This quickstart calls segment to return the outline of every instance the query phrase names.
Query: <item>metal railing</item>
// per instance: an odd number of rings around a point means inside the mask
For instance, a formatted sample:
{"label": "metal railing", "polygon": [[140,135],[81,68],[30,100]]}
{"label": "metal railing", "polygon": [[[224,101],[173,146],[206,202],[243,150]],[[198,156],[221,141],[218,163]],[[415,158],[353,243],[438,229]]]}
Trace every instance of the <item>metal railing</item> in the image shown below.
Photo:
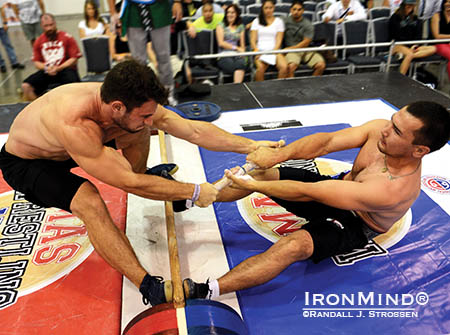
{"label": "metal railing", "polygon": [[292,49],[284,49],[264,51],[257,51],[237,52],[233,51],[221,53],[211,54],[197,55],[189,57],[191,59],[206,59],[230,57],[243,56],[251,56],[267,54],[282,54],[298,52],[312,52],[330,50],[338,50],[364,48],[389,47],[388,57],[386,66],[388,72],[392,61],[393,52],[393,48],[398,45],[414,45],[431,44],[450,43],[450,38],[446,39],[421,40],[407,41],[402,41],[396,42],[393,40],[390,42],[368,43],[364,44],[341,45],[329,46],[324,45],[317,47],[312,47]]}

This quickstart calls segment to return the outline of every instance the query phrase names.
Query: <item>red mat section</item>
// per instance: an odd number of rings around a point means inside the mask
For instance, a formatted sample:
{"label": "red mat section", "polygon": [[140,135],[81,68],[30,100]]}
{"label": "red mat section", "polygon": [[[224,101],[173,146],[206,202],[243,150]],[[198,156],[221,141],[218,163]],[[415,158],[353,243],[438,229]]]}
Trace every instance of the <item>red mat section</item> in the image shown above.
{"label": "red mat section", "polygon": [[[120,332],[122,276],[108,265],[94,250],[82,263],[69,273],[47,286],[29,294],[19,297],[16,302],[0,311],[1,329],[0,333],[9,335],[48,334],[100,334],[104,335],[111,334],[118,335]],[[102,196],[106,203],[113,219],[121,230],[125,230],[126,214],[126,202],[127,196],[125,192],[91,179],[100,191]],[[1,177],[0,182],[0,194],[10,191],[10,188]],[[0,290],[5,289],[3,284],[0,270]],[[36,241],[33,251],[36,255],[36,244],[42,241],[42,237]],[[81,170],[74,170],[81,175],[85,176]],[[26,270],[23,277],[27,276]]]}

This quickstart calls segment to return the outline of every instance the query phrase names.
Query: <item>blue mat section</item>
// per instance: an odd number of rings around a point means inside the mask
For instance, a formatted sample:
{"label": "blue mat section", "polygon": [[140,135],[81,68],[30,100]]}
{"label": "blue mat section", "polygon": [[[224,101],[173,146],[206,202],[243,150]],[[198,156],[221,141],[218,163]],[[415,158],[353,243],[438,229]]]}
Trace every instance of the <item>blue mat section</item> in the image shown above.
{"label": "blue mat section", "polygon": [[[264,285],[238,292],[238,296],[244,319],[251,334],[361,334],[440,334],[450,332],[450,259],[450,217],[422,191],[412,210],[412,223],[410,231],[401,241],[388,250],[388,255],[364,260],[350,266],[337,267],[330,258],[318,264],[306,261],[293,264],[272,281]],[[218,203],[214,205],[230,267],[234,267],[246,258],[262,252],[271,246],[270,242],[253,231],[242,218],[235,203]],[[245,155],[213,152],[200,149],[208,181],[218,180],[223,174],[223,170],[245,162]],[[253,139],[278,140],[282,138],[289,143],[301,137],[320,131],[333,131],[350,126],[345,124],[273,130],[240,134]],[[326,157],[351,163],[359,150],[351,150],[331,154]],[[317,309],[326,307],[333,309],[326,311]],[[423,291],[428,300],[423,302]],[[317,299],[313,305],[313,296]],[[348,301],[353,298],[353,303]]]}
{"label": "blue mat section", "polygon": [[246,335],[248,334],[245,324],[237,312],[229,306],[219,302],[210,300],[187,300],[185,310],[188,334],[218,334],[229,335],[233,334]]}

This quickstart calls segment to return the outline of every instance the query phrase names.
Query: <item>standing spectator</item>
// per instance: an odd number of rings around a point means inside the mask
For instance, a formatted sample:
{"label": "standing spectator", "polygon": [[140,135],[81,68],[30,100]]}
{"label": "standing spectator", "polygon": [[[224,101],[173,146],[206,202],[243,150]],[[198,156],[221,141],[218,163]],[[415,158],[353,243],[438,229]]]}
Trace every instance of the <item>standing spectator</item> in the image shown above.
{"label": "standing spectator", "polygon": [[[314,35],[314,29],[312,23],[307,19],[303,17],[304,8],[303,7],[303,3],[299,0],[294,0],[292,3],[289,16],[284,19],[285,29],[284,39],[285,49],[292,49],[308,47],[313,39]],[[288,65],[288,73],[287,77],[294,77],[295,70],[297,69],[300,64],[305,64],[309,67],[314,69],[313,76],[318,76],[322,74],[326,66],[325,60],[323,58],[318,52],[300,52],[298,53],[289,53],[285,55],[286,61]]]}
{"label": "standing spectator", "polygon": [[[390,38],[398,42],[401,41],[407,41],[420,40],[422,35],[420,19],[414,13],[416,0],[404,0],[397,11],[389,18],[389,30]],[[400,71],[402,74],[406,74],[410,66],[410,64],[413,59],[426,57],[436,53],[436,46],[422,46],[414,45],[410,47],[405,45],[395,45],[392,52],[404,58],[400,66]]]}
{"label": "standing spectator", "polygon": [[[274,12],[275,0],[264,0],[261,9],[259,16],[252,22],[251,27],[250,43],[253,51],[258,51],[279,50],[282,45],[285,27],[283,21],[279,18],[274,16]],[[275,65],[278,70],[278,78],[286,78],[287,74],[287,64],[284,56],[280,54],[265,54],[267,55],[255,56],[255,62],[256,66],[255,81],[264,81],[264,74],[270,65]]]}
{"label": "standing spectator", "polygon": [[[8,27],[4,11],[2,6],[0,9],[0,39],[5,49],[10,62],[13,69],[24,69],[24,65],[18,62],[16,54],[14,49],[11,43],[8,33],[7,34]],[[7,70],[4,60],[0,53],[0,71],[4,74]]]}
{"label": "standing spectator", "polygon": [[79,31],[79,35],[80,39],[82,38],[96,36],[105,35],[110,36],[110,31],[108,26],[103,20],[100,16],[98,8],[93,0],[87,0],[84,5],[84,20],[80,21],[78,25]]}
{"label": "standing spectator", "polygon": [[[129,0],[123,2],[120,14],[120,18],[122,22],[123,35],[127,34],[128,43],[132,57],[146,65],[147,59],[147,33],[151,33],[152,46],[155,52],[158,65],[158,75],[161,82],[169,91],[168,101],[172,106],[177,104],[173,94],[174,86],[173,75],[170,56],[171,56],[170,43],[170,33],[172,21],[172,14],[175,18],[175,22],[181,20],[182,16],[182,11],[181,0],[174,0],[171,11],[169,0]],[[112,23],[114,25],[118,22],[119,14],[115,8],[115,0],[108,0]]]}
{"label": "standing spectator", "polygon": [[13,0],[12,7],[16,15],[20,20],[23,31],[26,37],[30,42],[32,47],[37,37],[42,34],[42,30],[40,24],[40,17],[45,11],[43,0]]}
{"label": "standing spectator", "polygon": [[[431,28],[432,34],[435,39],[446,39],[450,38],[450,0],[444,0],[441,5],[440,12],[434,14],[432,20],[431,24]],[[447,59],[447,71],[450,80],[450,43],[444,43],[442,44],[436,44],[436,53]]]}
{"label": "standing spectator", "polygon": [[80,81],[76,66],[78,58],[82,56],[74,38],[65,32],[57,30],[55,19],[53,15],[47,13],[41,16],[41,24],[44,32],[37,39],[33,46],[33,60],[38,71],[26,78],[22,85],[23,95],[26,100],[30,101],[34,100],[52,86],[60,85]]}
{"label": "standing spectator", "polygon": [[[245,29],[240,16],[241,12],[239,7],[235,4],[230,4],[225,10],[225,16],[223,21],[216,27],[216,37],[219,48],[219,52],[225,53],[228,52],[245,52]],[[245,70],[247,66],[245,57],[226,57],[218,59],[218,66],[227,74],[233,74],[233,83],[242,83],[245,75]]]}

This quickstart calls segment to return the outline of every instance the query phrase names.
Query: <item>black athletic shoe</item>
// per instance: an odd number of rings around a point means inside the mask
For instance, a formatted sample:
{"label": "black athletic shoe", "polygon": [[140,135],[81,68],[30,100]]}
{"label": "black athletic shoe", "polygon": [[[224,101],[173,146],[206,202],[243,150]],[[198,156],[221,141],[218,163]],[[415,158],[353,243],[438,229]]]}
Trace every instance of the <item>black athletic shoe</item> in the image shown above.
{"label": "black athletic shoe", "polygon": [[151,276],[148,273],[144,278],[140,286],[139,290],[143,296],[143,303],[146,305],[150,303],[153,306],[164,303],[172,301],[172,283],[169,281],[163,281],[163,277]]}
{"label": "black athletic shoe", "polygon": [[161,176],[161,177],[165,177],[168,175],[172,175],[178,171],[178,167],[176,164],[172,163],[168,163],[166,164],[160,164],[155,166],[151,168],[147,168],[145,174]]}
{"label": "black athletic shoe", "polygon": [[25,67],[25,65],[20,63],[15,63],[17,64],[12,64],[12,68],[15,69],[24,69]]}
{"label": "black athletic shoe", "polygon": [[4,65],[0,67],[0,71],[3,73],[6,73],[7,71],[6,65],[5,67]]}
{"label": "black athletic shoe", "polygon": [[183,287],[185,298],[186,299],[210,299],[211,297],[212,291],[209,289],[208,280],[207,283],[195,283],[192,279],[188,278],[183,280]]}
{"label": "black athletic shoe", "polygon": [[[151,168],[148,168],[146,172],[144,173],[147,174],[155,175],[171,180],[175,180],[172,176],[178,169],[177,165],[173,163],[169,163],[167,164],[163,164],[157,165]],[[180,212],[185,210],[188,209],[186,205],[186,200],[177,200],[172,202],[174,212]]]}

